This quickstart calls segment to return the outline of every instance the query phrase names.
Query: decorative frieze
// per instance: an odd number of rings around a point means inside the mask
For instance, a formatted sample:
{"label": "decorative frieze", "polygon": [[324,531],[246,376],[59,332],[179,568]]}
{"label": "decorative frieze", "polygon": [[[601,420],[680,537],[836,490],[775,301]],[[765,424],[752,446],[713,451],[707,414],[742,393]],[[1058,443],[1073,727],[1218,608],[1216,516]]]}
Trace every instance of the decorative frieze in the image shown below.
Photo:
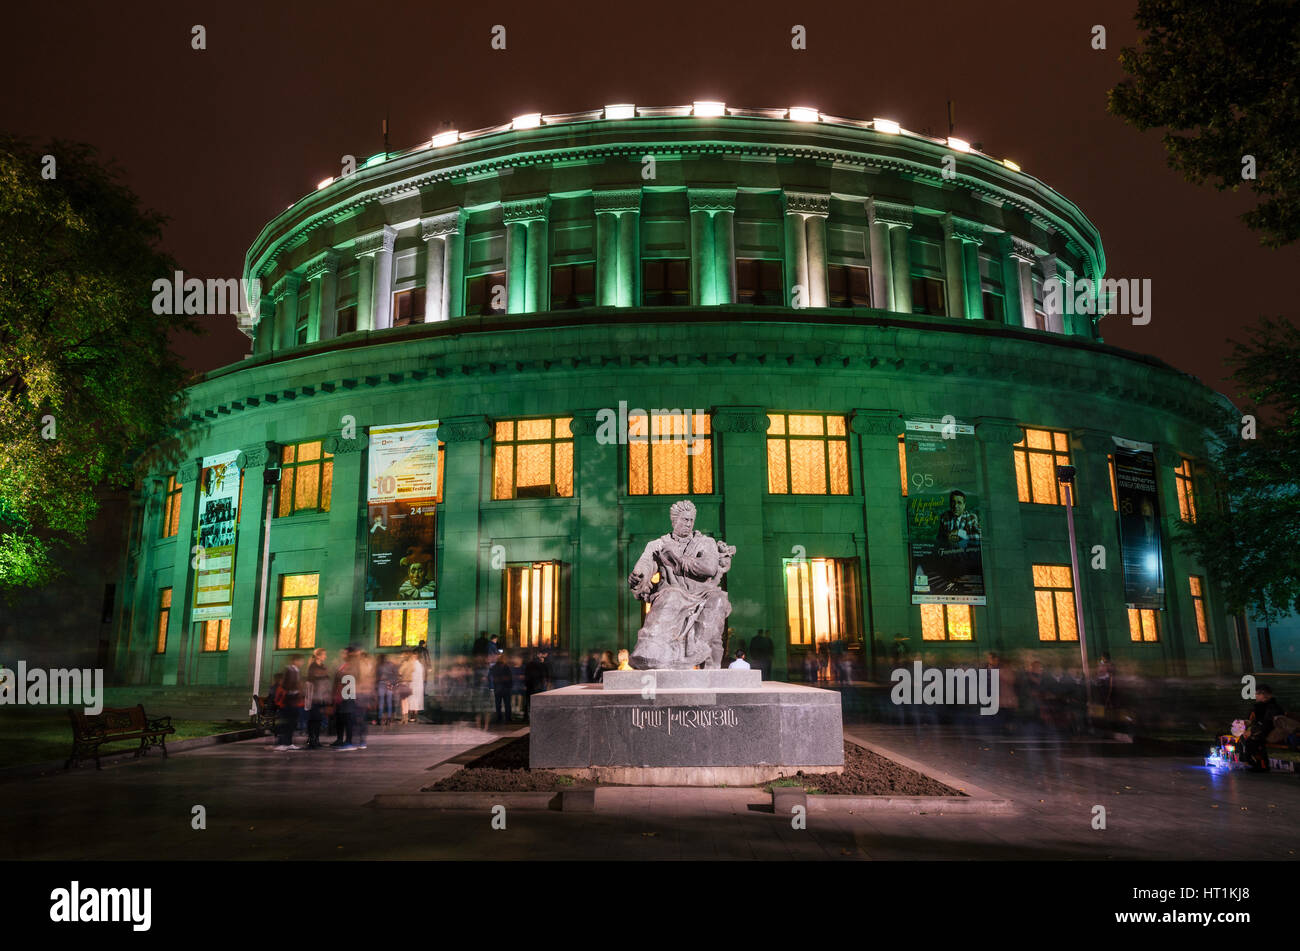
{"label": "decorative frieze", "polygon": [[829,194],[797,191],[784,191],[786,213],[816,216],[829,216]]}
{"label": "decorative frieze", "polygon": [[732,188],[687,188],[690,211],[719,211],[734,212],[736,190]]}
{"label": "decorative frieze", "polygon": [[546,219],[550,203],[549,195],[502,202],[503,220],[507,222],[524,222],[533,220]]}
{"label": "decorative frieze", "polygon": [[942,220],[944,234],[946,238],[955,238],[962,241],[971,242],[978,246],[982,244],[987,237],[987,233],[981,224],[947,214]]}
{"label": "decorative frieze", "polygon": [[1009,253],[1012,258],[1026,263],[1033,264],[1037,255],[1037,250],[1033,244],[1013,236],[1010,239],[1010,248]]}
{"label": "decorative frieze", "polygon": [[868,217],[872,224],[881,223],[893,226],[912,227],[914,211],[911,206],[894,203],[877,199],[868,199],[867,204]]}
{"label": "decorative frieze", "polygon": [[463,209],[454,209],[454,210],[421,219],[421,238],[426,241],[450,234],[459,233],[463,225],[466,215]]}
{"label": "decorative frieze", "polygon": [[593,191],[594,206],[596,214],[607,213],[640,212],[642,193],[640,188],[634,189],[610,189]]}
{"label": "decorative frieze", "polygon": [[388,224],[378,231],[356,238],[352,249],[357,257],[381,252],[393,252],[397,231]]}
{"label": "decorative frieze", "polygon": [[325,251],[311,259],[304,267],[304,276],[307,281],[317,279],[327,274],[336,274],[339,258],[334,251]]}

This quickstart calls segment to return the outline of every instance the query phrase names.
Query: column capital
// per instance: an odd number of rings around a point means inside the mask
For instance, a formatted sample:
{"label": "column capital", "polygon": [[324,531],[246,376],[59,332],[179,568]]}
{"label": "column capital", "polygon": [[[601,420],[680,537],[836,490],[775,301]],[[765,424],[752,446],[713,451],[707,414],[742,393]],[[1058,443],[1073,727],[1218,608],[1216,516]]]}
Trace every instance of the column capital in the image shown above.
{"label": "column capital", "polygon": [[849,427],[856,434],[861,435],[897,437],[905,432],[905,421],[899,411],[894,410],[853,409]]}
{"label": "column capital", "polygon": [[1012,258],[1032,265],[1036,259],[1037,253],[1035,246],[1028,242],[1010,235],[1010,243],[1009,254]]}
{"label": "column capital", "polygon": [[597,415],[599,411],[594,409],[585,409],[574,412],[570,426],[571,431],[574,437],[595,435],[599,427]]}
{"label": "column capital", "polygon": [[982,225],[976,222],[956,217],[949,213],[942,217],[943,232],[946,238],[953,238],[981,246],[987,234]]}
{"label": "column capital", "polygon": [[491,436],[493,431],[491,424],[485,416],[462,416],[449,419],[441,422],[437,434],[437,438],[444,443],[483,441]]}
{"label": "column capital", "polygon": [[357,237],[355,241],[353,250],[357,256],[370,255],[380,252],[393,252],[397,231],[389,225],[385,225],[379,230],[369,234]]}
{"label": "column capital", "polygon": [[1014,445],[1024,439],[1024,432],[1019,423],[1012,419],[996,417],[976,417],[973,421],[975,425],[977,438],[986,443],[993,445],[1009,446]]}
{"label": "column capital", "polygon": [[323,441],[323,451],[336,455],[360,452],[368,446],[368,437],[363,435],[350,438],[342,438],[341,430],[337,433],[332,433],[326,436]]}
{"label": "column capital", "polygon": [[304,267],[304,276],[308,282],[322,277],[326,274],[335,274],[338,266],[339,256],[331,250],[323,252],[309,260]]}
{"label": "column capital", "polygon": [[608,213],[639,212],[642,200],[642,191],[639,187],[634,189],[606,189],[593,191],[594,208],[596,214]]}
{"label": "column capital", "polygon": [[536,196],[527,198],[501,202],[504,221],[508,223],[545,219],[548,213],[550,200],[549,196]]}
{"label": "column capital", "polygon": [[882,223],[894,227],[912,228],[914,210],[912,206],[895,203],[872,198],[867,200],[867,210],[870,223]]}
{"label": "column capital", "polygon": [[736,188],[712,187],[688,187],[687,191],[690,211],[718,211],[735,212]]}
{"label": "column capital", "polygon": [[711,421],[711,431],[729,433],[766,433],[770,424],[770,420],[765,409],[757,406],[721,406],[715,408]]}
{"label": "column capital", "polygon": [[1176,468],[1182,465],[1185,456],[1172,446],[1166,443],[1158,443],[1153,446],[1155,459],[1158,465],[1163,467]]}
{"label": "column capital", "polygon": [[277,301],[286,295],[296,294],[301,284],[301,277],[296,271],[288,271],[272,287],[270,297]]}
{"label": "column capital", "polygon": [[260,442],[242,447],[236,461],[236,465],[242,470],[248,468],[265,467],[279,452],[279,444],[272,442]]}
{"label": "column capital", "polygon": [[786,190],[784,193],[786,213],[825,217],[829,216],[829,206],[830,194],[824,193]]}
{"label": "column capital", "polygon": [[459,233],[462,228],[466,215],[465,210],[457,208],[428,217],[422,218],[420,222],[422,240],[427,241],[450,234]]}
{"label": "column capital", "polygon": [[1110,435],[1101,431],[1087,428],[1074,428],[1069,431],[1072,447],[1077,446],[1084,452],[1090,455],[1104,456],[1113,453],[1115,445]]}
{"label": "column capital", "polygon": [[197,481],[199,466],[199,460],[189,460],[178,467],[176,478],[178,483],[185,484]]}

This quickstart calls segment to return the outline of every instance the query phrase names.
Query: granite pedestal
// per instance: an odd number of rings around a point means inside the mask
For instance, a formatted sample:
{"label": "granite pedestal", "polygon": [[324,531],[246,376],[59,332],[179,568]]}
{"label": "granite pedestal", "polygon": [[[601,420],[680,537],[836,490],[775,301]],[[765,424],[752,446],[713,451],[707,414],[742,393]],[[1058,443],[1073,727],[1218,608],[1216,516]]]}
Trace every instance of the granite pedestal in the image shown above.
{"label": "granite pedestal", "polygon": [[716,670],[659,670],[607,671],[601,684],[575,685],[534,695],[530,703],[530,767],[604,782],[646,785],[746,785],[804,772],[843,772],[841,699],[837,692],[779,682],[762,682],[759,670]]}

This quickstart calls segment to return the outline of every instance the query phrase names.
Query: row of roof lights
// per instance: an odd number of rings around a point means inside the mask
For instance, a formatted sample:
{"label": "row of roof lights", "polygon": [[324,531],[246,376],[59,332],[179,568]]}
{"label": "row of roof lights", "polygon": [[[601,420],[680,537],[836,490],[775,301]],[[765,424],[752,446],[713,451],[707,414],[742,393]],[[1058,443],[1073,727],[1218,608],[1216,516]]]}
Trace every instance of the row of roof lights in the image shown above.
{"label": "row of roof lights", "polygon": [[[696,101],[689,107],[691,116],[703,118],[725,117],[728,113],[725,103],[717,101]],[[826,120],[816,108],[802,106],[794,106],[784,110],[786,120],[803,123],[814,123]],[[463,134],[455,129],[434,134],[428,147],[441,148],[455,144],[464,139],[478,136],[481,132]],[[632,104],[611,104],[603,107],[603,118],[607,120],[624,120],[637,118],[637,107]],[[898,121],[877,117],[870,121],[871,130],[880,133],[894,135],[906,134],[917,135],[902,128]],[[540,113],[529,113],[513,118],[509,129],[517,131],[537,128],[547,122]],[[967,153],[974,151],[969,141],[949,135],[946,139],[947,146],[955,151]],[[1001,163],[1011,171],[1020,172],[1022,167],[1010,159],[1002,159]],[[338,179],[328,177],[317,185],[318,190],[327,187]],[[381,154],[367,161],[364,167],[384,161],[385,156]]]}

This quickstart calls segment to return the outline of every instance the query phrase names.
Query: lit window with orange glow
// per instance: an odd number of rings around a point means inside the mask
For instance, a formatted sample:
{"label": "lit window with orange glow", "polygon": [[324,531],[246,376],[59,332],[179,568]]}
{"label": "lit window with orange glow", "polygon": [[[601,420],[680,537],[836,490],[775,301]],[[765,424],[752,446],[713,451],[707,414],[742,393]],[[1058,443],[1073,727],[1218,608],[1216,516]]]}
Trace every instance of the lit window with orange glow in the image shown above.
{"label": "lit window with orange glow", "polygon": [[774,494],[847,495],[850,491],[846,417],[841,415],[769,413],[770,422],[767,437],[769,493]]}
{"label": "lit window with orange glow", "polygon": [[838,640],[853,644],[860,639],[860,592],[857,559],[802,558],[784,560],[789,638],[791,646],[817,649],[818,645]]}
{"label": "lit window with orange glow", "polygon": [[174,537],[178,534],[181,506],[182,484],[178,482],[174,476],[169,476],[164,501],[163,513],[162,538]]}
{"label": "lit window with orange glow", "polygon": [[1019,501],[1043,504],[1063,504],[1063,498],[1056,475],[1056,467],[1069,465],[1068,434],[1062,431],[1024,428],[1025,437],[1014,446],[1014,459]]}
{"label": "lit window with orange glow", "polygon": [[1131,641],[1153,643],[1159,641],[1159,619],[1157,610],[1146,608],[1135,608],[1129,607],[1128,613]]}
{"label": "lit window with orange glow", "polygon": [[209,653],[229,651],[230,623],[230,618],[224,619],[212,619],[200,622],[201,651]]}
{"label": "lit window with orange glow", "polygon": [[321,513],[330,511],[333,474],[333,455],[323,450],[322,440],[283,446],[281,453],[281,480],[278,487],[277,518],[302,513]]}
{"label": "lit window with orange glow", "polygon": [[1175,470],[1175,476],[1180,517],[1183,521],[1195,523],[1196,519],[1196,510],[1193,486],[1192,461],[1185,458]]}
{"label": "lit window with orange glow", "polygon": [[1205,603],[1204,580],[1201,576],[1189,576],[1189,583],[1197,629],[1199,643],[1209,643],[1207,615]]}
{"label": "lit window with orange glow", "polygon": [[167,642],[167,633],[170,616],[170,610],[172,602],[172,587],[167,587],[160,590],[158,624],[156,632],[156,653],[161,654],[165,653]]}
{"label": "lit window with orange glow", "polygon": [[531,648],[559,646],[562,612],[561,584],[562,564],[557,561],[543,561],[524,564],[507,564],[502,589],[502,632],[506,648]]}
{"label": "lit window with orange glow", "polygon": [[281,577],[279,619],[276,641],[276,650],[286,650],[313,648],[315,643],[318,597],[319,574],[285,575]]}
{"label": "lit window with orange glow", "polygon": [[1032,568],[1039,640],[1047,642],[1058,641],[1078,641],[1078,636],[1073,585],[1070,566],[1064,565],[1033,564]]}
{"label": "lit window with orange glow", "polygon": [[707,413],[682,413],[672,412],[628,419],[628,491],[630,495],[674,495],[709,494],[713,492],[710,418]]}
{"label": "lit window with orange glow", "polygon": [[970,605],[950,604],[921,604],[922,638],[926,641],[973,641],[973,613]]}
{"label": "lit window with orange glow", "polygon": [[1118,511],[1116,474],[1114,454],[1108,454],[1108,462],[1111,494],[1113,510]]}
{"label": "lit window with orange glow", "polygon": [[502,420],[495,423],[493,493],[493,499],[508,499],[573,497],[573,438],[571,430],[572,417]]}
{"label": "lit window with orange glow", "polygon": [[908,482],[906,452],[905,436],[900,435],[898,439],[898,444],[899,464],[901,484],[901,493],[905,498],[908,494]]}
{"label": "lit window with orange glow", "polygon": [[378,647],[415,647],[422,641],[427,641],[429,609],[425,608],[418,609],[387,609],[376,612],[376,642]]}

